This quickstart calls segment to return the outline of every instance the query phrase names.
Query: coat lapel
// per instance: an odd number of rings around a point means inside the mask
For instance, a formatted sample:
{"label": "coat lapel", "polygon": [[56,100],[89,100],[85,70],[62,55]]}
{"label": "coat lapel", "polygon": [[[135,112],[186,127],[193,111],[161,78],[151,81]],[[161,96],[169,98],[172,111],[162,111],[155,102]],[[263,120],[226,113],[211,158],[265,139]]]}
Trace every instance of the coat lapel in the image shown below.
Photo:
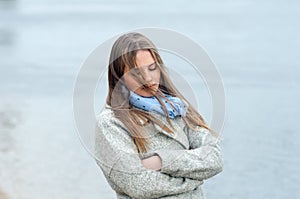
{"label": "coat lapel", "polygon": [[[169,124],[165,116],[162,115],[154,112],[148,112],[138,108],[133,107],[133,109],[137,109],[137,110],[145,112],[150,114],[154,117],[158,119],[165,125],[170,129],[173,130],[174,134],[171,134],[167,132],[159,126],[155,124],[154,123],[154,128],[161,133],[173,139],[182,145],[185,149],[189,149],[189,141],[186,134],[183,129],[184,129],[183,121],[179,121],[183,119],[177,117],[173,119],[170,119],[175,129],[172,128]],[[104,106],[107,108],[111,108],[112,107],[108,105]]]}
{"label": "coat lapel", "polygon": [[161,121],[161,122],[174,132],[174,134],[171,134],[166,131],[159,126],[155,124],[154,123],[154,128],[155,126],[156,130],[169,137],[180,143],[185,149],[189,149],[189,142],[186,134],[183,129],[184,127],[182,124],[183,121],[178,121],[183,119],[178,117],[177,117],[173,119],[170,119],[173,125],[174,129],[170,126],[166,118],[160,114],[152,112],[150,114]]}

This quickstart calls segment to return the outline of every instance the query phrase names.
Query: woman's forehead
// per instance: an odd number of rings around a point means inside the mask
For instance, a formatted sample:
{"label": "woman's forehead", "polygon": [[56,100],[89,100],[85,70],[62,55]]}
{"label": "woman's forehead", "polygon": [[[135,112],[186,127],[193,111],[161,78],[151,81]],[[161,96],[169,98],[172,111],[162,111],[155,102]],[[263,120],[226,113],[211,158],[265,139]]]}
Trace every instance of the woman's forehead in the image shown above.
{"label": "woman's forehead", "polygon": [[135,58],[135,62],[137,67],[147,67],[155,62],[154,58],[153,58],[151,53],[147,50],[140,50],[138,51],[137,52]]}
{"label": "woman's forehead", "polygon": [[132,66],[130,67],[126,65],[125,68],[124,72],[126,73],[127,72],[134,69],[145,70],[146,70],[150,67],[155,64],[158,64],[155,62],[152,63],[148,65],[140,66]]}

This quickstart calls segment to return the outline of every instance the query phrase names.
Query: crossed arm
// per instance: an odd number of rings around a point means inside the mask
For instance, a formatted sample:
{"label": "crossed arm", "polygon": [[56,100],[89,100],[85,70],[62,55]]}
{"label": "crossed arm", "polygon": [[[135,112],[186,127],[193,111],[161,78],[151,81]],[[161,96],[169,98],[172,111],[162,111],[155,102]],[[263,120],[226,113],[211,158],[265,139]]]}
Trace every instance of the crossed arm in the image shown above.
{"label": "crossed arm", "polygon": [[193,190],[200,185],[203,184],[203,180],[217,174],[222,168],[222,160],[220,154],[220,150],[212,135],[202,129],[201,132],[187,131],[188,138],[190,143],[190,150],[161,150],[155,151],[155,155],[149,158],[142,160],[136,154],[131,146],[131,139],[123,125],[120,121],[106,117],[101,117],[97,124],[96,133],[95,154],[97,158],[96,161],[102,170],[109,183],[116,192],[123,193],[134,198],[155,198],[184,193]]}
{"label": "crossed arm", "polygon": [[189,140],[190,146],[190,150],[164,150],[164,149],[156,151],[155,155],[149,158],[142,160],[142,163],[145,168],[154,170],[174,176],[181,177],[185,177],[197,180],[204,180],[209,178],[219,173],[223,170],[223,161],[221,151],[219,144],[219,140],[210,133],[207,129],[200,127],[196,130],[192,130],[186,126],[185,131]]}
{"label": "crossed arm", "polygon": [[203,183],[203,181],[177,176],[179,177],[172,176],[166,173],[154,171],[160,168],[158,159],[154,159],[160,157],[154,156],[148,159],[141,161],[139,156],[134,151],[132,146],[131,139],[127,131],[121,123],[114,119],[110,119],[105,117],[101,117],[97,124],[95,138],[95,150],[96,162],[101,168],[101,169],[112,188],[119,193],[123,193],[134,198],[156,198],[185,193],[193,190]]}

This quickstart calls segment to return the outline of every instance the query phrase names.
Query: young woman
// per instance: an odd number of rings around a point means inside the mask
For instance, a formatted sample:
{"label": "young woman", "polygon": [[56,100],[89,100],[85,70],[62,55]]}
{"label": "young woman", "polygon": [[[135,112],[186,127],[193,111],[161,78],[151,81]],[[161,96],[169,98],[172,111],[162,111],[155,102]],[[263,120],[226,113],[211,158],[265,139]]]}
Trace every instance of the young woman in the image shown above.
{"label": "young woman", "polygon": [[95,140],[95,154],[96,160],[109,184],[116,193],[117,198],[180,198],[184,199],[191,198],[200,199],[204,197],[201,187],[203,181],[221,172],[223,167],[223,161],[219,143],[218,134],[208,127],[201,116],[175,87],[168,75],[166,69],[155,45],[146,37],[139,33],[128,33],[118,38],[113,45],[110,56],[108,71],[109,90],[105,107],[97,117]]}

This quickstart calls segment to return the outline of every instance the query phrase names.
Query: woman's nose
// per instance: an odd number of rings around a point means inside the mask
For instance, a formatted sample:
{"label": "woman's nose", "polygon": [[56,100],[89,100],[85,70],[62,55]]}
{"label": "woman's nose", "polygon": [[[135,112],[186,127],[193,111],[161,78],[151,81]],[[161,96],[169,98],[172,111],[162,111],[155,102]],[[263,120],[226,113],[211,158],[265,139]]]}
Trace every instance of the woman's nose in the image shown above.
{"label": "woman's nose", "polygon": [[144,80],[147,82],[151,82],[152,81],[152,77],[149,73],[145,72],[144,75]]}

